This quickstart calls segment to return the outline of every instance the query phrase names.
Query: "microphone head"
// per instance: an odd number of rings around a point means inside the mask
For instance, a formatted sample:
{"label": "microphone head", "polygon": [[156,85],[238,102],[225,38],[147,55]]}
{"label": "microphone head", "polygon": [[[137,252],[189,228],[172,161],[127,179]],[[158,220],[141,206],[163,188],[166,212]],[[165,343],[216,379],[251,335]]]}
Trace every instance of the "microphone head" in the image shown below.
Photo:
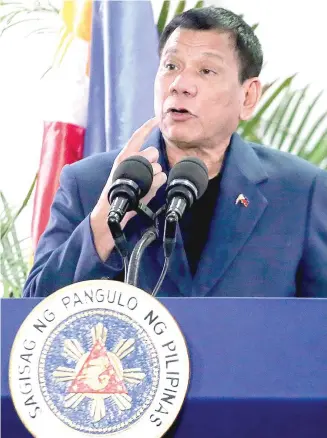
{"label": "microphone head", "polygon": [[150,189],[153,181],[153,169],[151,163],[145,158],[141,156],[136,155],[127,158],[119,164],[113,175],[113,183],[119,179],[127,179],[131,180],[137,184],[140,190],[140,198],[144,197]]}
{"label": "microphone head", "polygon": [[197,194],[196,198],[199,199],[203,195],[207,188],[209,179],[208,170],[206,166],[203,161],[195,157],[187,157],[182,160],[175,165],[171,170],[168,177],[167,186],[169,191],[169,185],[175,180],[186,180],[190,182],[195,186],[197,190]]}

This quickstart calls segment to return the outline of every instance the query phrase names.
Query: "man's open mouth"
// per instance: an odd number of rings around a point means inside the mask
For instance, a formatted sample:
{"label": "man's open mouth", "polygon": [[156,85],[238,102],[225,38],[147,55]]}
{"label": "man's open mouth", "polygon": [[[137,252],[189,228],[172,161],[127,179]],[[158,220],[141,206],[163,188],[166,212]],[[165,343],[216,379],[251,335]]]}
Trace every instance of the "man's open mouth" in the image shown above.
{"label": "man's open mouth", "polygon": [[169,112],[178,113],[187,113],[191,114],[187,109],[183,108],[171,108],[167,111]]}

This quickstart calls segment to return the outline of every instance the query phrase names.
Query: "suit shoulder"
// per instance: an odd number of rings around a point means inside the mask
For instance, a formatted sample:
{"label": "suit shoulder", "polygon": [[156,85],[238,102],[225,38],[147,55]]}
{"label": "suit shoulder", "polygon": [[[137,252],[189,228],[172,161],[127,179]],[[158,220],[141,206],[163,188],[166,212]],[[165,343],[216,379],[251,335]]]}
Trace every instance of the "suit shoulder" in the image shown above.
{"label": "suit shoulder", "polygon": [[70,165],[71,170],[77,175],[82,175],[86,173],[89,174],[97,173],[106,172],[110,171],[117,156],[120,150],[115,150],[108,152],[98,153],[82,159]]}
{"label": "suit shoulder", "polygon": [[90,205],[89,209],[94,205],[107,181],[112,169],[114,161],[120,151],[121,150],[114,150],[110,152],[98,153],[80,160],[79,161],[65,167],[61,176],[61,185],[64,184],[64,177],[69,176],[75,180],[83,205]]}
{"label": "suit shoulder", "polygon": [[79,185],[82,184],[103,186],[107,180],[113,166],[114,161],[120,151],[121,150],[114,150],[109,152],[99,153],[93,155],[82,159],[68,166],[67,171],[74,175],[74,177]]}
{"label": "suit shoulder", "polygon": [[258,157],[260,161],[270,178],[276,177],[280,179],[284,177],[289,180],[295,180],[309,183],[320,174],[327,176],[327,172],[326,172],[313,164],[304,159],[290,153],[281,151],[268,146],[254,143],[248,143],[252,148]]}

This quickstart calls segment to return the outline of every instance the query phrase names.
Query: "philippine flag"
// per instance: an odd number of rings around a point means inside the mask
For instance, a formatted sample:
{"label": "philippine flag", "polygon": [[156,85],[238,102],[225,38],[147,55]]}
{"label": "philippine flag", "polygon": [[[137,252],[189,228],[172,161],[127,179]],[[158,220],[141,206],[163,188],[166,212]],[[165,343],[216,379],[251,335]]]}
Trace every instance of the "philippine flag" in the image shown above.
{"label": "philippine flag", "polygon": [[92,154],[109,150],[123,146],[135,130],[148,119],[153,117],[153,85],[158,63],[158,34],[154,20],[151,2],[127,0],[118,1],[64,0],[61,15],[63,25],[52,69],[43,81],[43,99],[46,103],[44,110],[44,130],[32,221],[32,238],[34,252],[41,235],[44,231],[48,222],[53,198],[58,188],[60,174],[63,167]]}

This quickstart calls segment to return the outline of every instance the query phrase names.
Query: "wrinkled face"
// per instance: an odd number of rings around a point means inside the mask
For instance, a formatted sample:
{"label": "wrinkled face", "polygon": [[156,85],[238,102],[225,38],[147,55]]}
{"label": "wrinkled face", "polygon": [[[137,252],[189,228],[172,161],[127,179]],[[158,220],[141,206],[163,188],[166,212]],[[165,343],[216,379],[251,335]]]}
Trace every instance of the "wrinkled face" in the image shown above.
{"label": "wrinkled face", "polygon": [[236,129],[240,119],[245,119],[251,116],[246,103],[248,90],[251,85],[251,79],[240,85],[239,78],[239,64],[232,37],[226,33],[219,33],[213,30],[203,31],[177,28],[171,35],[162,51],[160,63],[155,82],[155,113],[160,122],[160,128],[165,139],[185,147],[198,145],[213,146],[229,138]]}

